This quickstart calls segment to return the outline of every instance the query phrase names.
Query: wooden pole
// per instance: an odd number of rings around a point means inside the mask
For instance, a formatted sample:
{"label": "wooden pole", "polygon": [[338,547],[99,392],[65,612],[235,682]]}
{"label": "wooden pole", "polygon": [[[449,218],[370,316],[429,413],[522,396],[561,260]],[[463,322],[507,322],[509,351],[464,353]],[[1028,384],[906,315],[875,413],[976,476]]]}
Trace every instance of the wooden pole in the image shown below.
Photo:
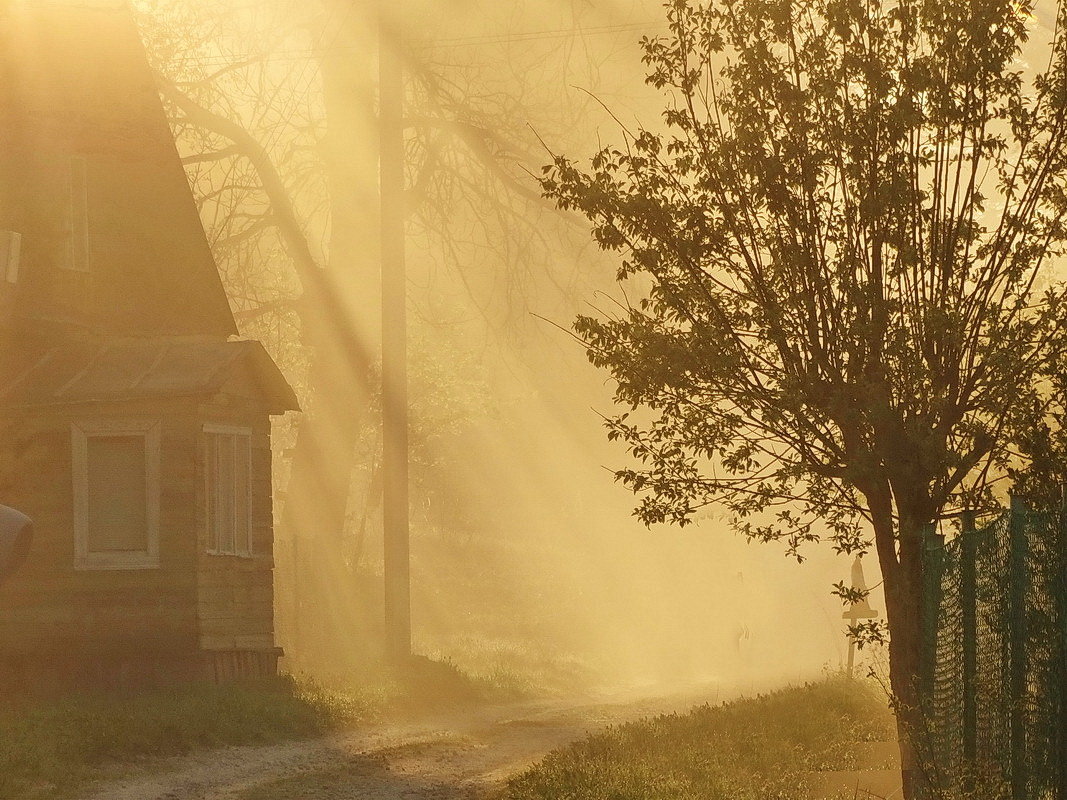
{"label": "wooden pole", "polygon": [[849,624],[848,640],[849,644],[847,668],[847,675],[850,679],[854,674],[856,650],[859,648],[859,644],[853,630],[861,619],[865,620],[877,618],[878,613],[870,607],[867,595],[867,586],[863,573],[861,557],[857,556],[853,563],[851,571],[851,588],[865,593],[862,600],[852,603],[842,616]]}
{"label": "wooden pole", "polygon": [[[851,679],[854,674],[854,670],[856,643],[855,636],[850,632],[848,637],[849,643],[847,666],[847,677]],[[849,618],[850,628],[856,626],[858,619],[853,615]]]}
{"label": "wooden pole", "polygon": [[397,27],[389,24],[383,11],[379,24],[379,91],[382,299],[383,518],[384,532],[384,598],[387,654],[396,663],[404,663],[411,654],[408,475],[408,402],[404,182],[403,94],[402,44]]}

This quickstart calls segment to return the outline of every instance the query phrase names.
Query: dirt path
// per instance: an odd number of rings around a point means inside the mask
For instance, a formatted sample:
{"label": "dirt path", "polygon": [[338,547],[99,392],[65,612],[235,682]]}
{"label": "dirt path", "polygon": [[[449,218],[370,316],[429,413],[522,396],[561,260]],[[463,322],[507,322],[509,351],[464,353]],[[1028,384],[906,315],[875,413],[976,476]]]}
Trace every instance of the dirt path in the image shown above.
{"label": "dirt path", "polygon": [[227,748],[168,760],[123,780],[96,787],[84,800],[348,800],[462,800],[476,799],[555,748],[575,740],[596,729],[658,713],[684,711],[697,703],[721,701],[716,687],[704,686],[663,694],[603,697],[568,703],[545,703],[495,707],[406,725],[380,726],[338,733],[319,739],[265,746]]}

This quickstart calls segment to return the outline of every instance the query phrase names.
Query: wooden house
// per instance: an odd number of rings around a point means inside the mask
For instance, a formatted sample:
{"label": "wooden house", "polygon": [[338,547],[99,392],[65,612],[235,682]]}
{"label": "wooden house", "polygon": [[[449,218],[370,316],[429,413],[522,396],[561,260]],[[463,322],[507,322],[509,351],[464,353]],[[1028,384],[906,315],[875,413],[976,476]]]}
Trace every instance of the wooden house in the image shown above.
{"label": "wooden house", "polygon": [[292,390],[259,342],[237,340],[237,331],[133,19],[118,3],[17,3],[0,0],[0,503],[20,509],[35,520],[35,538],[23,567],[0,588],[0,671],[26,679],[97,684],[273,674],[279,653],[274,643],[270,417],[298,406]]}

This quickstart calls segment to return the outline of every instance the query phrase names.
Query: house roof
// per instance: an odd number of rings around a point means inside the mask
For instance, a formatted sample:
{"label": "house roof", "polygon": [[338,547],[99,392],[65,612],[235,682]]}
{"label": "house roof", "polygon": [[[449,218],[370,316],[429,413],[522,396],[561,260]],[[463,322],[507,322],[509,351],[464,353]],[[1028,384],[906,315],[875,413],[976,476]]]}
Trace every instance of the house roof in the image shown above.
{"label": "house roof", "polygon": [[21,260],[14,301],[5,312],[9,324],[20,330],[66,333],[72,330],[120,336],[213,335],[224,339],[237,331],[135,22],[124,2],[92,0],[17,3],[0,1],[0,230],[21,233]]}
{"label": "house roof", "polygon": [[0,405],[11,407],[63,406],[75,404],[145,400],[160,398],[210,396],[219,393],[251,394],[257,400],[264,401],[270,414],[300,408],[294,392],[259,342],[161,338],[152,339],[113,340],[101,343],[84,342],[55,346],[6,365],[7,380],[0,384]]}

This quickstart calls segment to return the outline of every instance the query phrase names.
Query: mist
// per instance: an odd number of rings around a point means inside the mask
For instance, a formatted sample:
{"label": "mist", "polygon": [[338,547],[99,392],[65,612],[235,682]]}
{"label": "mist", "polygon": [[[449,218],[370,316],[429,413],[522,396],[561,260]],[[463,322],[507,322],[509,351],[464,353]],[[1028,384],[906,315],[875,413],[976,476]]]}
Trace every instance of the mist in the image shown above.
{"label": "mist", "polygon": [[[69,577],[64,552],[75,551],[75,569],[158,569],[178,605],[223,598],[227,608],[182,621],[212,653],[248,650],[285,671],[347,685],[390,660],[390,640],[479,680],[533,693],[714,683],[729,689],[772,685],[840,668],[847,648],[842,609],[830,586],[848,576],[851,561],[813,543],[794,558],[782,544],[753,545],[732,531],[727,513],[711,505],[690,526],[643,526],[633,514],[637,499],[614,478],[632,457],[606,436],[603,420],[616,412],[610,380],[591,364],[572,326],[578,314],[612,313],[647,295],[648,285],[615,280],[619,264],[592,241],[587,221],[544,198],[538,177],[557,154],[586,158],[636,124],[657,125],[663,98],[643,83],[640,39],[667,32],[662,9],[639,2],[414,2],[373,5],[323,1],[144,0],[71,6],[14,0],[4,6],[10,87],[2,108],[28,163],[70,161],[39,185],[20,177],[18,156],[5,166],[4,181],[12,327],[4,365],[18,391],[75,403],[70,416],[24,425],[0,478],[5,501],[26,506],[52,550],[33,550],[13,594],[37,599],[53,579],[108,590],[103,575]],[[131,542],[93,551],[96,499],[107,495]],[[98,448],[122,445],[147,467],[111,486],[123,457],[117,449],[102,472],[91,466]],[[194,360],[206,376],[157,408],[145,385],[172,386]],[[389,531],[401,530],[411,582],[390,583]],[[128,403],[109,413],[92,381],[132,374],[106,401]],[[188,571],[168,585],[172,551]],[[385,83],[386,55],[397,64],[396,84]],[[43,494],[74,483],[74,496]]]}
{"label": "mist", "polygon": [[[472,672],[519,684],[624,686],[703,681],[752,686],[811,676],[841,666],[847,646],[839,601],[830,595],[831,584],[846,577],[850,563],[819,544],[808,547],[800,564],[774,545],[749,544],[730,530],[727,516],[709,507],[694,526],[645,528],[630,515],[636,499],[612,479],[629,456],[604,438],[600,417],[611,412],[611,390],[569,331],[574,315],[619,302],[613,263],[590,244],[584,224],[541,201],[536,177],[555,152],[590,153],[634,119],[654,123],[660,98],[641,84],[639,38],[666,31],[658,8],[641,3],[546,3],[521,5],[428,2],[391,5],[385,30],[394,30],[405,57],[408,311],[411,451],[411,609],[413,650]],[[273,159],[290,192],[298,226],[318,261],[329,266],[347,321],[371,354],[380,352],[380,278],[377,272],[375,57],[379,32],[371,8],[265,2],[252,7],[200,2],[142,4],[141,22],[160,73],[205,105],[219,104],[243,124]],[[370,386],[363,399],[321,396],[345,391],[346,352],[332,343],[311,345],[300,315],[285,305],[292,296],[291,246],[272,228],[249,231],[271,202],[256,187],[256,174],[239,189],[240,162],[197,160],[211,140],[178,109],[174,129],[244,335],[265,340],[327,440],[332,426],[356,423],[343,531],[331,532],[314,499],[296,496],[290,479],[300,414],[276,422],[277,625],[290,667],[335,678],[380,655],[383,558],[377,389]]]}
{"label": "mist", "polygon": [[0,798],[416,797],[677,797],[968,796],[1067,792],[1062,684],[1067,671],[1065,358],[1067,217],[1067,13],[1049,3],[558,0],[513,4],[474,0],[0,0],[0,729]]}

